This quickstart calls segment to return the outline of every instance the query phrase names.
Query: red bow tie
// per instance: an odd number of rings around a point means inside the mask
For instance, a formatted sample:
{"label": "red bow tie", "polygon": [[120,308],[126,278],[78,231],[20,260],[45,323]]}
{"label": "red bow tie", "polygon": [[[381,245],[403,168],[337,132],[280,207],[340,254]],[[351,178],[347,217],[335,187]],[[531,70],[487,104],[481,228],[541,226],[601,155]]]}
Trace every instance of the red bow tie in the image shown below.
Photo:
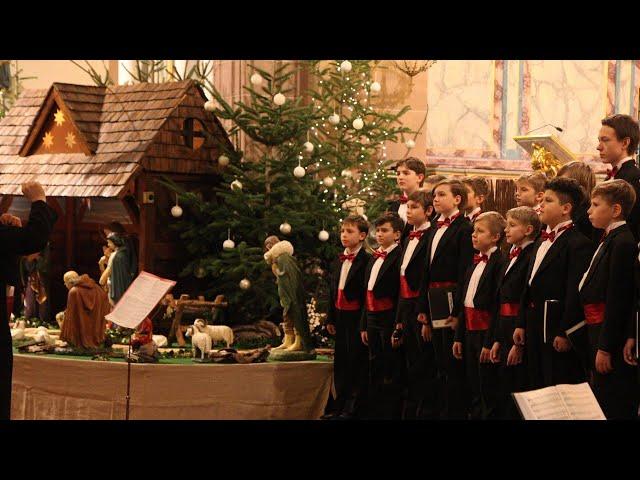
{"label": "red bow tie", "polygon": [[444,226],[449,227],[454,220],[461,214],[459,213],[457,213],[457,214],[445,219],[446,220],[440,221],[438,221],[437,224],[438,229]]}
{"label": "red bow tie", "polygon": [[473,259],[474,265],[476,265],[482,261],[483,262],[487,263],[489,258],[487,255],[483,254],[475,254]]}
{"label": "red bow tie", "polygon": [[343,262],[347,260],[349,261],[353,261],[355,257],[355,254],[351,253],[352,254],[343,255],[345,254],[340,254],[339,257],[340,261]]}
{"label": "red bow tie", "polygon": [[509,256],[510,260],[514,258],[517,258],[522,251],[522,249],[521,247],[517,247],[510,252]]}
{"label": "red bow tie", "polygon": [[617,168],[619,167],[613,167],[611,170],[607,171],[606,181],[611,179],[614,178],[619,169]]}
{"label": "red bow tie", "polygon": [[400,203],[402,204],[406,204],[408,201],[408,197],[407,195],[403,193],[400,197],[399,200]]}
{"label": "red bow tie", "polygon": [[416,238],[419,240],[420,240],[424,232],[424,230],[418,230],[414,231],[411,231],[409,234],[409,238],[410,240]]}
{"label": "red bow tie", "polygon": [[544,231],[541,233],[541,237],[542,241],[549,240],[552,244],[559,233],[572,227],[574,225],[571,223],[560,228],[557,232],[555,231],[548,232]]}
{"label": "red bow tie", "polygon": [[373,252],[373,256],[377,259],[378,258],[386,259],[388,252],[384,251],[377,251],[377,250]]}

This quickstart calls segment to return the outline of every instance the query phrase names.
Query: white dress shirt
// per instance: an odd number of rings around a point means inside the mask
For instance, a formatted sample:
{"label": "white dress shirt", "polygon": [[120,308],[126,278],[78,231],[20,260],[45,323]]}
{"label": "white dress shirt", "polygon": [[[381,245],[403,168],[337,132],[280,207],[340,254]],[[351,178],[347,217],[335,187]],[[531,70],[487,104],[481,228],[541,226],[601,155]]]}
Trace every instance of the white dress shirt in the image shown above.
{"label": "white dress shirt", "polygon": [[[372,267],[371,273],[370,275],[367,290],[373,290],[381,267],[384,262],[385,258],[377,258]],[[387,248],[383,250],[388,254],[396,248],[398,244],[394,243]]]}
{"label": "white dress shirt", "polygon": [[402,202],[399,206],[398,210],[398,214],[403,221],[406,226],[407,223],[407,203],[402,204]]}
{"label": "white dress shirt", "polygon": [[[530,286],[535,275],[539,267],[551,246],[552,246],[552,242],[548,239],[541,243],[536,255],[531,275],[528,282],[529,286]],[[566,230],[558,232],[561,228],[572,223],[572,219],[558,224],[552,231],[547,225],[547,232],[555,231],[556,235],[554,241],[558,239]]]}
{"label": "white dress shirt", "polygon": [[[604,242],[600,242],[600,243],[593,256],[590,263],[581,280],[579,284],[579,291],[581,291],[595,259],[601,249]],[[609,234],[613,230],[627,223],[624,221],[620,221],[618,222],[614,222],[608,226],[605,230],[606,234]]]}
{"label": "white dress shirt", "polygon": [[[403,258],[400,271],[402,277],[405,273],[406,269],[415,250],[419,242],[420,239],[414,238],[409,240]],[[429,221],[424,222],[416,231],[422,231],[428,229],[431,225]]]}
{"label": "white dress shirt", "polygon": [[[488,262],[480,261],[475,267],[470,279],[465,298],[464,302],[464,306],[470,308],[474,308],[473,299],[476,293],[482,274],[484,271]],[[494,246],[485,254],[490,258],[493,253],[497,250],[497,246]]]}
{"label": "white dress shirt", "polygon": [[466,216],[469,220],[472,224],[473,222],[473,217],[481,212],[481,207],[476,207],[468,214]]}
{"label": "white dress shirt", "polygon": [[[511,259],[509,264],[505,272],[505,275],[517,261],[517,257],[515,257]],[[531,240],[526,240],[521,243],[520,247],[522,251],[523,249],[534,242]],[[514,245],[510,250],[510,253],[518,247]]]}
{"label": "white dress shirt", "polygon": [[[448,227],[447,225],[442,227],[438,228],[435,234],[433,239],[432,246],[430,254],[430,264],[433,260],[433,258],[436,251],[441,238],[444,234]],[[456,209],[447,217],[439,218],[439,221],[443,221],[456,215],[460,210]]]}
{"label": "white dress shirt", "polygon": [[[344,289],[347,277],[353,261],[348,260],[342,261],[342,264],[338,289],[343,290]],[[345,249],[343,253],[346,255],[353,253],[356,257],[361,249],[361,244],[357,249],[353,251],[349,251],[349,249]]]}

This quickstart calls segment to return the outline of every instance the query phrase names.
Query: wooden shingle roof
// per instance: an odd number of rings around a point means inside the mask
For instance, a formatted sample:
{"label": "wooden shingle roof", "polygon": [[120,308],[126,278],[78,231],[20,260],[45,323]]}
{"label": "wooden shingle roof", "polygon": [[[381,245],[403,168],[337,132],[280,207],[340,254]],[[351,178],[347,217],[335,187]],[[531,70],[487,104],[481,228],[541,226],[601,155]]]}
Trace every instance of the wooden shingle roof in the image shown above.
{"label": "wooden shingle roof", "polygon": [[[202,108],[206,99],[201,90],[191,79],[186,81],[155,84],[139,84],[106,88],[101,87],[55,83],[47,90],[33,90],[25,91],[0,123],[0,194],[20,195],[22,181],[35,180],[43,184],[47,195],[80,197],[91,196],[114,197],[125,191],[128,184],[142,170],[175,173],[214,173],[213,161],[219,154],[219,145],[207,145],[195,151],[185,145],[181,133],[184,116],[200,117],[211,131],[219,133],[220,140],[230,144],[218,120]],[[58,107],[75,124],[84,153],[58,153],[30,154],[41,137],[41,127],[51,105]]]}

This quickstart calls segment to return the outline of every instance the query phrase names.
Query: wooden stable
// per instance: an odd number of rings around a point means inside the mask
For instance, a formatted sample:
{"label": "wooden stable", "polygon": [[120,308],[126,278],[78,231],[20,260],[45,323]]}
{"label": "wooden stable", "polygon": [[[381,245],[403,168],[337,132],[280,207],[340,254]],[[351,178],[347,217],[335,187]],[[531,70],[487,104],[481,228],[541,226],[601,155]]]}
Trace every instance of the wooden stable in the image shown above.
{"label": "wooden stable", "polygon": [[[69,268],[98,279],[99,271],[97,261],[102,256],[100,230],[109,222],[118,221],[139,240],[139,269],[176,280],[186,260],[177,234],[169,225],[177,220],[170,213],[176,197],[158,181],[165,177],[208,198],[213,186],[219,181],[217,161],[223,147],[232,148],[223,127],[214,115],[204,110],[205,95],[195,82],[188,80],[179,82],[103,87],[55,83],[47,90],[30,90],[24,92],[0,124],[0,213],[9,212],[27,220],[29,204],[21,195],[21,183],[34,179],[44,185],[49,202],[60,215],[51,238],[51,295],[53,312],[61,310],[66,302],[66,291],[61,277]],[[203,128],[215,136],[207,140],[201,132]]]}

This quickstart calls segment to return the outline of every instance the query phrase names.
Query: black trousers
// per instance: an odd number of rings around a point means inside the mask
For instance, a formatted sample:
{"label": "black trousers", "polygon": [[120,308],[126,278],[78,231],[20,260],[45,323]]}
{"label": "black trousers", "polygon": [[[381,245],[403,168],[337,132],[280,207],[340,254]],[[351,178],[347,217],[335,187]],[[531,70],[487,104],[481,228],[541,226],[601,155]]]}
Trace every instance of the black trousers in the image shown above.
{"label": "black trousers", "polygon": [[432,339],[436,359],[438,394],[440,418],[449,419],[466,419],[468,407],[468,388],[466,383],[465,360],[457,360],[453,355],[452,347],[455,334],[449,326],[433,330]]}
{"label": "black trousers", "polygon": [[403,339],[407,381],[407,389],[403,417],[407,419],[421,418],[426,419],[438,418],[438,393],[437,372],[433,342],[425,342],[422,338],[421,329],[422,325],[417,320],[417,299],[400,299],[398,303],[398,317],[404,324]]}
{"label": "black trousers", "polygon": [[525,313],[526,323],[526,334],[525,347],[527,358],[527,367],[529,375],[529,389],[536,389],[559,384],[573,384],[586,382],[586,373],[575,350],[571,349],[567,352],[557,352],[553,347],[553,337],[548,332],[548,341],[544,343],[543,328],[543,311],[539,308],[527,308]]}
{"label": "black trousers", "polygon": [[12,384],[12,365],[13,361],[11,336],[8,321],[6,298],[6,285],[0,282],[0,420],[10,420]]}
{"label": "black trousers", "polygon": [[367,312],[367,327],[369,362],[369,388],[368,417],[378,419],[399,419],[401,412],[401,393],[402,386],[397,375],[398,359],[391,344],[391,336],[395,327],[395,311],[391,310],[387,312]]}
{"label": "black trousers", "polygon": [[491,363],[480,363],[479,361],[481,352],[484,345],[485,330],[479,331],[471,331],[467,330],[465,334],[464,351],[463,357],[466,364],[466,375],[469,392],[469,415],[470,419],[475,420],[495,418],[496,414],[497,392],[497,366]]}
{"label": "black trousers", "polygon": [[598,325],[588,325],[588,332],[590,347],[590,369],[592,370],[591,385],[595,395],[607,419],[636,419],[638,415],[639,391],[638,381],[636,373],[636,367],[628,365],[623,358],[623,344],[619,345],[611,354],[611,360],[613,371],[607,374],[599,374],[595,368],[595,360],[598,348],[598,341],[602,324]]}
{"label": "black trousers", "polygon": [[515,403],[511,395],[514,392],[526,391],[528,388],[528,377],[526,363],[526,354],[524,357],[522,363],[512,366],[507,366],[507,361],[508,355],[513,345],[513,334],[515,329],[516,317],[505,317],[501,316],[497,318],[496,332],[497,336],[500,340],[500,360],[497,370],[497,391],[495,417],[501,419],[517,420],[521,418]]}
{"label": "black trousers", "polygon": [[366,396],[368,380],[368,351],[361,338],[360,331],[360,319],[361,311],[342,311],[338,310],[335,326],[336,332],[334,359],[334,380],[336,392],[336,400],[335,405],[337,413],[345,413],[351,415],[358,415],[362,410],[362,404]]}

